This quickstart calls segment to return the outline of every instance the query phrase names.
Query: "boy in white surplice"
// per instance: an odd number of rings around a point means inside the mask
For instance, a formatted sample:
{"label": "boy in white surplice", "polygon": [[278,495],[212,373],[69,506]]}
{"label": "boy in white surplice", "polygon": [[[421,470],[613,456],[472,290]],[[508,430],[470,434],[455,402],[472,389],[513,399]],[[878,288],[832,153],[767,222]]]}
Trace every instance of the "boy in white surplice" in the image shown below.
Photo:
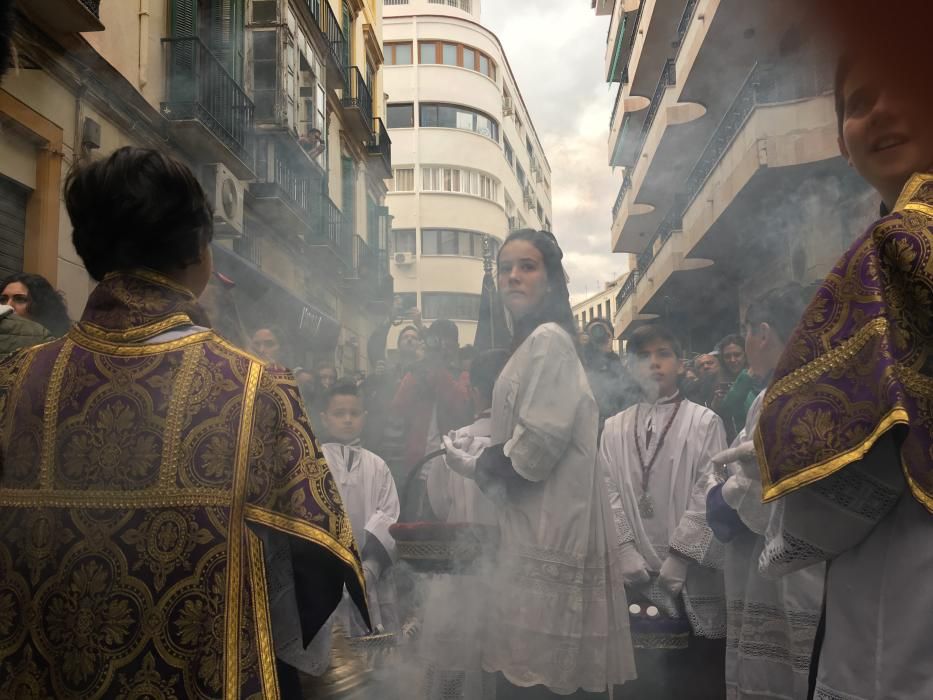
{"label": "boy in white surplice", "polygon": [[721,419],[712,411],[683,398],[678,387],[683,371],[683,353],[678,339],[664,327],[648,325],[637,330],[629,343],[629,352],[635,359],[635,375],[649,399],[607,420],[601,442],[600,462],[608,487],[633,618],[632,630],[638,679],[622,687],[622,698],[690,697],[695,698],[724,698],[724,614],[721,573],[712,568],[718,562],[705,560],[721,556],[721,548],[705,546],[713,538],[708,528],[698,530],[696,509],[705,507],[705,502],[695,496],[695,486],[709,478],[712,457],[726,448],[726,435]]}
{"label": "boy in white surplice", "polygon": [[[380,457],[360,446],[360,436],[364,427],[365,417],[362,400],[355,384],[339,383],[329,391],[321,417],[328,440],[321,448],[337,484],[361,554],[367,589],[367,595],[374,632],[398,632],[395,587],[391,567],[396,557],[396,545],[388,529],[399,520],[400,505],[395,483],[387,465]],[[357,612],[348,605],[343,605],[347,617],[341,620],[350,636],[367,635],[368,630]]]}

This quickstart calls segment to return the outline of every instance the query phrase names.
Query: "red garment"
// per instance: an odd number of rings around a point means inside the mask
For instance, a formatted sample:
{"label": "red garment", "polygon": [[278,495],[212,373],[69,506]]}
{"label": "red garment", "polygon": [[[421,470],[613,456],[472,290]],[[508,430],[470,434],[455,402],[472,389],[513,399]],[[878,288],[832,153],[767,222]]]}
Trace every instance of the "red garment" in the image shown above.
{"label": "red garment", "polygon": [[441,367],[406,373],[392,402],[392,412],[398,412],[406,417],[405,458],[406,475],[428,452],[426,444],[433,411],[436,404],[438,430],[442,435],[472,422],[472,409],[469,385],[469,376],[467,372],[462,372],[457,380],[448,368]]}

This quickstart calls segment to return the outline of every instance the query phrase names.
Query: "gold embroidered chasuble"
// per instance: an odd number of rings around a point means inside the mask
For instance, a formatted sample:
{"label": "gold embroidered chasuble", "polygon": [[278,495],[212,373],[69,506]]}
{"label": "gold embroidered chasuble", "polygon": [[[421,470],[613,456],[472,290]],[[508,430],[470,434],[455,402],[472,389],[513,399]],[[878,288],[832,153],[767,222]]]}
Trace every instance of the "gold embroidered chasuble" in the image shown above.
{"label": "gold embroidered chasuble", "polygon": [[892,213],[873,224],[841,258],[817,292],[787,346],[766,395],[755,438],[765,502],[825,478],[863,458],[881,436],[896,427],[902,469],[912,494],[928,511],[933,512],[933,308],[933,174],[920,173],[909,179]]}
{"label": "gold embroidered chasuble", "polygon": [[103,698],[277,698],[279,694],[272,639],[262,541],[257,532],[264,527],[290,539],[293,552],[311,552],[315,581],[302,580],[302,593],[313,602],[318,624],[338,604],[344,586],[365,607],[362,572],[352,532],[335,483],[315,440],[291,374],[271,370],[209,331],[195,332],[170,342],[153,342],[160,334],[207,323],[191,295],[155,273],[141,271],[108,277],[93,293],[81,322],[63,339],[18,353],[0,364],[0,698]]}

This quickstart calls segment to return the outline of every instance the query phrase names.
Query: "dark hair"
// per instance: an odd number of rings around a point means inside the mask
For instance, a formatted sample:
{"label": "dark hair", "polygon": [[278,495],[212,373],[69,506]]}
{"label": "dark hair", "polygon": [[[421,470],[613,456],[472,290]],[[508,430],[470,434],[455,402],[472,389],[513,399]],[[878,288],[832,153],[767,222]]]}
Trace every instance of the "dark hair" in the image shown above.
{"label": "dark hair", "polygon": [[805,309],[812,297],[813,288],[806,288],[797,283],[789,283],[766,292],[754,300],[749,306],[746,312],[746,325],[756,326],[762,323],[766,323],[775,330],[782,342],[787,342],[803,315]]}
{"label": "dark hair", "polygon": [[15,0],[0,0],[0,77],[2,77],[11,63],[12,55],[12,42],[15,25]]}
{"label": "dark hair", "polygon": [[460,350],[460,356],[461,360],[471,360],[476,358],[479,353],[477,349],[471,344],[463,346]]}
{"label": "dark hair", "polygon": [[745,344],[744,338],[737,334],[730,334],[725,337],[717,344],[715,349],[722,355],[726,347],[730,345],[736,345],[744,350]]}
{"label": "dark hair", "polygon": [[177,159],[155,150],[124,146],[105,159],[76,167],[68,175],[65,186],[65,202],[73,228],[73,244],[92,278],[100,282],[109,272],[145,267],[165,272],[199,263],[201,250],[213,239],[213,212],[202,188],[189,168]]}
{"label": "dark hair", "polygon": [[415,333],[420,339],[422,334],[420,330],[416,326],[409,324],[402,328],[400,332],[398,337],[399,339],[406,333],[410,331]]}
{"label": "dark hair", "polygon": [[493,349],[478,354],[472,363],[469,375],[470,385],[478,390],[484,399],[491,400],[495,383],[509,359],[509,353],[502,349]]}
{"label": "dark hair", "polygon": [[29,298],[28,311],[30,319],[44,326],[53,336],[60,337],[67,333],[71,325],[66,304],[61,294],[41,275],[29,273],[14,273],[0,281],[0,293],[11,283],[18,282],[27,287]]}
{"label": "dark hair", "polygon": [[426,331],[427,337],[434,337],[440,339],[446,339],[457,344],[459,343],[459,330],[457,326],[454,322],[447,319],[436,319]]}
{"label": "dark hair", "polygon": [[643,350],[649,343],[656,342],[666,342],[670,344],[675,355],[680,359],[684,357],[682,344],[675,334],[665,326],[654,324],[647,324],[636,329],[632,335],[628,343],[628,352],[631,354],[637,354]]}
{"label": "dark hair", "polygon": [[834,80],[834,99],[837,122],[838,135],[842,138],[845,116],[845,82],[849,76],[853,67],[853,63],[850,57],[842,54],[837,63]]}
{"label": "dark hair", "polygon": [[336,382],[333,387],[326,392],[325,396],[326,400],[324,405],[325,409],[329,407],[332,399],[338,396],[349,396],[361,398],[360,389],[354,381],[344,379]]}
{"label": "dark hair", "polygon": [[566,273],[562,264],[563,253],[553,232],[530,229],[520,229],[510,233],[498,251],[497,265],[505,248],[513,241],[528,241],[536,247],[542,256],[550,290],[545,297],[538,309],[527,317],[516,322],[513,335],[513,349],[517,348],[539,325],[546,323],[555,323],[566,331],[576,346],[578,329],[570,304]]}

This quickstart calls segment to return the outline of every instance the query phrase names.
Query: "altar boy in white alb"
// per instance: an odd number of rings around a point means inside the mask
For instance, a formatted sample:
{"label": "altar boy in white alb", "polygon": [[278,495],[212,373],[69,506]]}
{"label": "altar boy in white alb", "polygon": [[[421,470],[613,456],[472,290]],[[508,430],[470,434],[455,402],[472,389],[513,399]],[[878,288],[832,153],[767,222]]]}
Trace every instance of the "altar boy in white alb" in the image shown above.
{"label": "altar boy in white alb", "polygon": [[[321,417],[328,441],[321,448],[337,484],[362,557],[370,614],[374,631],[397,632],[399,627],[394,580],[391,569],[396,557],[396,545],[388,529],[399,520],[400,506],[396,486],[388,466],[380,457],[360,446],[360,437],[365,423],[365,412],[357,386],[347,383],[339,383],[329,391]],[[338,620],[344,624],[350,637],[366,635],[369,631],[352,605],[345,604],[338,611]]]}
{"label": "altar boy in white alb", "polygon": [[[726,435],[722,421],[713,411],[685,399],[678,389],[683,370],[682,344],[668,329],[652,325],[640,327],[629,342],[629,354],[635,358],[635,374],[649,399],[607,420],[601,441],[600,461],[607,483],[630,601],[651,613],[631,621],[638,679],[622,687],[622,698],[688,697],[696,699],[724,697],[724,606],[721,573],[681,544],[697,540],[691,512],[696,485],[710,480],[712,457],[726,448]],[[717,553],[703,546],[704,556],[715,558]]]}

